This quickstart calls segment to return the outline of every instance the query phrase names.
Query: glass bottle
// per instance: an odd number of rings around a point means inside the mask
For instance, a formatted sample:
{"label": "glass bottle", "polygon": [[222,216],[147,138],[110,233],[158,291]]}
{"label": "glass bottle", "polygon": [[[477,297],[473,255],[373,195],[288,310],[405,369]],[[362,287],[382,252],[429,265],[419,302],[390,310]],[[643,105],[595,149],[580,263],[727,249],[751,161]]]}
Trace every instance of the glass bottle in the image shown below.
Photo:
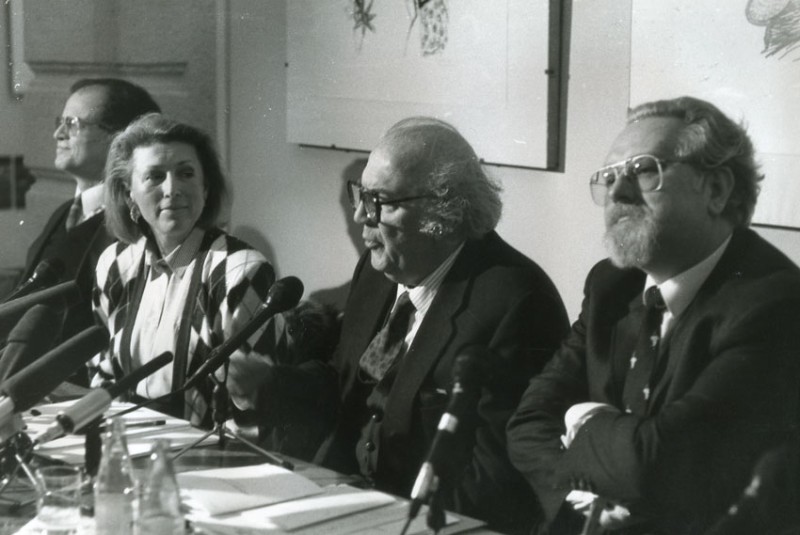
{"label": "glass bottle", "polygon": [[125,436],[125,422],[120,418],[115,418],[111,421],[110,430],[103,435],[102,453],[100,463],[94,485],[96,535],[133,535],[133,510],[135,495],[135,485],[133,477],[133,470]]}
{"label": "glass bottle", "polygon": [[136,521],[136,535],[176,535],[183,534],[185,530],[184,520],[180,510],[180,497],[179,488],[169,454],[169,441],[165,439],[157,439],[152,446],[149,462],[143,481],[138,510],[138,517]]}

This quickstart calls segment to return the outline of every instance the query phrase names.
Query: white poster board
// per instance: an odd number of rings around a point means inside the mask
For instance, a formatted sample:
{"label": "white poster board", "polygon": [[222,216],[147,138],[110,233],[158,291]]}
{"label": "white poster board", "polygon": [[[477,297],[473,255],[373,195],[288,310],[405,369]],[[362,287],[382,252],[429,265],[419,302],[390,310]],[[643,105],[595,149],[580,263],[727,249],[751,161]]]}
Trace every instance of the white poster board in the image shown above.
{"label": "white poster board", "polygon": [[667,1],[633,0],[631,56],[631,106],[650,100],[689,95],[710,101],[736,120],[744,120],[755,146],[765,176],[753,221],[758,224],[800,228],[800,90],[800,25],[792,22],[800,19],[800,2],[773,2],[777,9],[756,11],[757,6],[764,8],[769,2],[750,3],[746,0],[673,0]]}
{"label": "white poster board", "polygon": [[288,142],[336,148],[371,150],[383,132],[400,119],[414,115],[430,115],[453,123],[473,145],[479,156],[487,162],[545,169],[548,165],[548,142],[550,0],[427,0],[358,1],[354,0],[287,0],[288,44]]}

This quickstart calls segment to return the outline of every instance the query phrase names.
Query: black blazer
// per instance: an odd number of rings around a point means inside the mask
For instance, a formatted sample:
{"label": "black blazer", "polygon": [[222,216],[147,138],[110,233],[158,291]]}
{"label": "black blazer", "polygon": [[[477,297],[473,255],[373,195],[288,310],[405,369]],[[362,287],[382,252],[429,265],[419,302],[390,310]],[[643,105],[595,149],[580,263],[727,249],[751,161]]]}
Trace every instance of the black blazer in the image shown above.
{"label": "black blazer", "polygon": [[[488,521],[497,529],[525,533],[537,512],[535,498],[518,472],[511,466],[506,451],[505,426],[530,377],[538,372],[557,347],[568,328],[566,312],[556,288],[542,269],[492,232],[480,240],[467,242],[442,284],[409,349],[400,364],[385,407],[378,446],[377,487],[407,497],[446,407],[452,383],[452,366],[461,349],[472,344],[486,345],[492,352],[485,354],[488,368],[475,417],[466,422],[451,459],[455,475],[444,492],[444,507]],[[345,312],[340,342],[335,359],[339,385],[340,414],[332,434],[316,456],[319,463],[347,473],[357,472],[356,446],[364,422],[357,417],[365,410],[352,404],[364,401],[357,393],[358,361],[382,322],[396,295],[396,285],[371,267],[367,251],[356,268]]]}
{"label": "black blazer", "polygon": [[[65,230],[65,224],[72,200],[68,200],[57,208],[50,217],[42,232],[30,246],[27,256],[27,261],[23,274],[22,281],[27,280],[41,261],[58,257],[63,262],[65,269],[62,281],[75,280],[83,292],[80,299],[65,311],[62,334],[53,341],[56,344],[73,336],[95,323],[91,305],[91,294],[97,261],[104,249],[114,241],[105,229],[103,212],[99,212],[68,231]],[[79,374],[72,379],[81,384],[88,384],[88,379]]]}
{"label": "black blazer", "polygon": [[[509,449],[513,461],[535,489],[550,521],[555,519],[568,491],[579,485],[628,507],[632,513],[648,520],[648,533],[699,533],[743,491],[758,454],[786,437],[798,424],[800,340],[800,271],[788,258],[749,229],[736,230],[724,254],[687,309],[676,320],[659,348],[663,374],[652,389],[647,415],[640,417],[622,412],[622,391],[639,321],[645,274],[638,270],[619,270],[605,260],[594,267],[587,278],[582,312],[567,339],[542,374],[532,380],[509,426]],[[571,405],[587,401],[604,402],[620,409],[620,413],[598,413],[583,426],[566,452],[560,445],[564,413]]]}

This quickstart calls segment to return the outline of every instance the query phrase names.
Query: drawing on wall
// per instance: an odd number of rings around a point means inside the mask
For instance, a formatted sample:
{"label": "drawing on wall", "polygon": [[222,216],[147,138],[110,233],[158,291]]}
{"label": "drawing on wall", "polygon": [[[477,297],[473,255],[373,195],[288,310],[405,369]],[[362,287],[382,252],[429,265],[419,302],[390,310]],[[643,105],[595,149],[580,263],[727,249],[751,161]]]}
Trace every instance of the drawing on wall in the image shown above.
{"label": "drawing on wall", "polygon": [[630,104],[634,106],[645,101],[691,95],[712,102],[731,117],[744,123],[754,143],[764,177],[753,219],[754,224],[800,229],[800,182],[796,177],[800,162],[800,106],[796,88],[800,86],[800,69],[797,61],[775,61],[791,52],[799,53],[797,40],[787,40],[785,31],[776,42],[776,33],[768,30],[771,48],[765,49],[765,28],[753,24],[752,19],[788,22],[797,16],[793,4],[800,4],[798,0],[777,2],[744,0],[671,0],[667,3],[648,0],[633,0],[631,51],[631,79]]}
{"label": "drawing on wall", "polygon": [[[449,15],[446,0],[406,0],[410,17],[410,21],[406,38],[406,44],[410,39],[415,26],[419,21],[420,31],[420,49],[423,56],[433,55],[441,52],[445,49],[448,38]],[[353,31],[356,35],[358,51],[363,46],[367,31],[376,32],[376,28],[373,22],[377,15],[372,10],[374,0],[352,0],[352,5],[348,15],[353,18]]]}
{"label": "drawing on wall", "polygon": [[[358,42],[357,46],[360,49],[367,31],[375,32],[375,28],[372,23],[376,16],[372,11],[373,0],[369,0],[368,4],[366,0],[353,0],[352,10],[350,14],[354,21],[353,31],[356,35]],[[360,36],[357,35],[360,31]]]}
{"label": "drawing on wall", "polygon": [[505,0],[497,3],[484,0],[335,0],[287,0],[287,140],[294,143],[349,150],[370,150],[383,132],[396,121],[412,115],[430,115],[453,123],[472,143],[486,162],[524,167],[553,168],[558,157],[558,122],[551,114],[558,109],[559,70],[550,66],[559,44],[558,0]]}
{"label": "drawing on wall", "polygon": [[421,28],[421,51],[424,56],[435,54],[444,50],[447,43],[448,33],[449,16],[445,0],[409,0],[413,6],[414,14],[409,27],[408,35],[411,35],[415,22],[419,19]]}
{"label": "drawing on wall", "polygon": [[[767,57],[778,55],[778,59],[784,58],[800,46],[800,0],[749,0],[746,7],[746,16],[748,21],[755,26],[765,27],[763,39],[765,44],[762,53]],[[793,61],[800,61],[800,55],[796,56]]]}

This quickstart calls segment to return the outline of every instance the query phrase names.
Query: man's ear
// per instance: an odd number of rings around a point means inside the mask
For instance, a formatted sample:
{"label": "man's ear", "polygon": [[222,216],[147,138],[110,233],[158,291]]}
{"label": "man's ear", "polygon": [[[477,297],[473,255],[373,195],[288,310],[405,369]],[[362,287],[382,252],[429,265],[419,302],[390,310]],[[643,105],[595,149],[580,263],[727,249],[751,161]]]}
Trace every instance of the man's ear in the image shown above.
{"label": "man's ear", "polygon": [[728,203],[734,188],[735,183],[735,179],[731,170],[726,166],[715,169],[706,172],[706,192],[708,196],[708,207],[711,214],[717,216],[721,215]]}

